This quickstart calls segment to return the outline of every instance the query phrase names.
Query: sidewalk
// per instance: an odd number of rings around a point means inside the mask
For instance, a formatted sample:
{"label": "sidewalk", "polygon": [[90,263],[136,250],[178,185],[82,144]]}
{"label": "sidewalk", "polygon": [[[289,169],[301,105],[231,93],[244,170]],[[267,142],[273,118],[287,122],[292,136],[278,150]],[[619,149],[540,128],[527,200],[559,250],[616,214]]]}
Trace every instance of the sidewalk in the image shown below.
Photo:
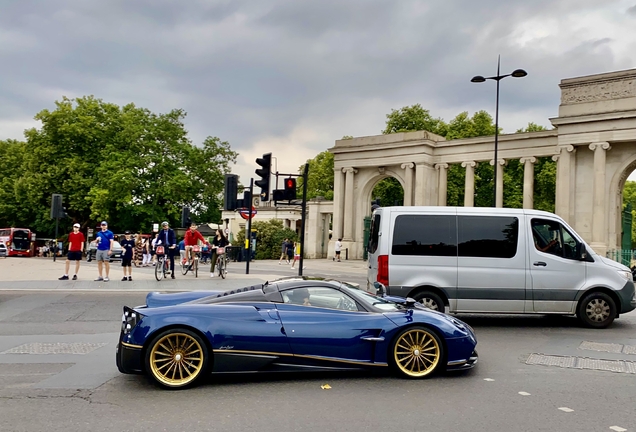
{"label": "sidewalk", "polygon": [[[232,262],[228,268],[229,272],[227,279],[210,278],[208,265],[201,266],[198,279],[189,273],[184,277],[177,268],[176,280],[168,279],[156,281],[154,274],[154,267],[138,268],[132,267],[133,282],[121,281],[123,274],[120,261],[111,263],[109,282],[100,282],[94,281],[98,274],[96,262],[87,263],[84,259],[81,263],[77,281],[61,281],[57,279],[64,273],[65,257],[53,262],[52,258],[12,258],[0,259],[0,291],[15,290],[105,291],[179,291],[202,290],[228,290],[253,284],[259,284],[269,280],[297,275],[297,268],[293,270],[284,262],[280,266],[276,260],[254,261],[250,263],[250,275],[245,274],[245,262]],[[367,265],[365,261],[352,260],[335,263],[331,260],[320,259],[316,260],[304,260],[304,275],[313,276],[330,277],[346,280],[350,277],[358,279],[366,275]],[[71,263],[69,273],[72,278],[75,263]]]}

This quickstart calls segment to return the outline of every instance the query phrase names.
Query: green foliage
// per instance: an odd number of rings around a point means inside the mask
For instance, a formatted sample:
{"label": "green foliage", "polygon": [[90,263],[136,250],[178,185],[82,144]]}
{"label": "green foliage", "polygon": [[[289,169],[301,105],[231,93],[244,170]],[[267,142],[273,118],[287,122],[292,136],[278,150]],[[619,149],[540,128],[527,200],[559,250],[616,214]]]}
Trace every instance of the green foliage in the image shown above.
{"label": "green foliage", "polygon": [[535,132],[549,130],[545,127],[532,122],[529,122],[526,127],[527,128],[522,128],[517,130],[516,133]]}
{"label": "green foliage", "polygon": [[632,242],[632,249],[636,248],[636,181],[631,181],[627,180],[625,184],[623,191],[623,209],[625,209],[628,204],[631,204],[632,212],[632,236],[631,234]]}
{"label": "green foliage", "polygon": [[[76,99],[63,98],[53,111],[43,110],[34,117],[43,123],[41,128],[26,130],[26,143],[5,143],[0,146],[0,161],[2,165],[16,167],[9,180],[2,179],[0,194],[8,203],[19,202],[22,209],[0,213],[0,224],[19,224],[33,229],[40,235],[52,235],[54,222],[49,219],[51,193],[61,193],[71,219],[63,223],[79,222],[83,227],[91,226],[103,219],[109,220],[111,229],[118,231],[126,229],[150,231],[152,223],[167,220],[175,226],[179,220],[182,205],[190,205],[194,220],[217,222],[220,218],[219,207],[223,185],[223,174],[229,172],[229,165],[236,161],[237,153],[231,150],[229,143],[214,137],[207,137],[200,148],[192,144],[184,127],[185,111],[176,109],[164,114],[156,114],[131,104],[121,107],[90,96]],[[16,164],[16,158],[22,158],[20,164]]]}
{"label": "green foliage", "polygon": [[403,205],[404,199],[404,192],[402,187],[398,180],[391,177],[380,180],[374,187],[372,194],[372,199],[380,199],[380,206],[391,206],[396,205],[400,206]]}
{"label": "green foliage", "polygon": [[[256,260],[279,259],[281,252],[282,241],[287,238],[293,242],[297,241],[297,234],[292,230],[287,228],[283,228],[283,224],[282,220],[277,219],[273,219],[266,221],[254,221],[251,228],[257,231],[256,248]],[[235,245],[244,247],[245,241],[245,231],[241,230],[237,235]]]}
{"label": "green foliage", "polygon": [[441,135],[445,130],[445,125],[442,119],[432,117],[429,111],[424,109],[419,103],[415,105],[404,107],[398,110],[391,110],[391,113],[386,115],[387,119],[385,128],[381,133],[387,134],[411,131],[419,131],[424,130]]}
{"label": "green foliage", "polygon": [[[323,151],[312,159],[306,160],[309,165],[307,191],[307,199],[311,199],[320,196],[324,197],[327,200],[333,200],[334,192],[334,154],[328,151]],[[297,183],[298,197],[302,197],[302,192],[303,178],[299,176]],[[304,164],[299,167],[299,173],[303,174],[305,165]]]}

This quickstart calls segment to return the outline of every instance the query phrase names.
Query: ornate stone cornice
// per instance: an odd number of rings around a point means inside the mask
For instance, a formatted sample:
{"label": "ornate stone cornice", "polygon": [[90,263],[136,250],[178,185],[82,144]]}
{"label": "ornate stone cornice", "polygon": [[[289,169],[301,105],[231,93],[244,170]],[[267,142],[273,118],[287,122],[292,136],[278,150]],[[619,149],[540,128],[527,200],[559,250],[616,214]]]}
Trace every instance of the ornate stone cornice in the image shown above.
{"label": "ornate stone cornice", "polygon": [[583,83],[579,82],[565,83],[560,84],[561,90],[561,104],[570,104],[591,102],[632,97],[636,97],[636,76],[617,77],[612,79],[602,79],[597,82],[593,82]]}
{"label": "ornate stone cornice", "polygon": [[598,142],[596,143],[592,143],[589,145],[589,149],[593,151],[597,150],[595,149],[609,150],[612,148],[608,142]]}
{"label": "ornate stone cornice", "polygon": [[477,163],[474,161],[466,161],[461,163],[461,166],[465,168],[470,166],[471,167],[473,168],[477,166]]}
{"label": "ornate stone cornice", "polygon": [[536,158],[532,156],[530,157],[523,157],[519,160],[521,164],[526,164],[524,163],[528,162],[532,164],[536,163]]}
{"label": "ornate stone cornice", "polygon": [[415,164],[411,162],[407,162],[409,163],[405,163],[401,164],[401,168],[404,169],[413,169],[415,168]]}
{"label": "ornate stone cornice", "polygon": [[439,164],[435,164],[435,169],[439,170],[443,169],[447,169],[449,168],[449,164],[445,163],[437,163]]}

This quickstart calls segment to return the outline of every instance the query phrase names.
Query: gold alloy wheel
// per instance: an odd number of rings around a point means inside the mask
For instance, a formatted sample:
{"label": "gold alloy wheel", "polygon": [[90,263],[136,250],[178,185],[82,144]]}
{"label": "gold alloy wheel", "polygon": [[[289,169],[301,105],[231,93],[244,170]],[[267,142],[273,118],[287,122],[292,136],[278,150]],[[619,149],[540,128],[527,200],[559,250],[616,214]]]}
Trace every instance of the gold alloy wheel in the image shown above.
{"label": "gold alloy wheel", "polygon": [[421,328],[415,328],[400,335],[395,344],[394,349],[394,358],[397,366],[401,372],[410,377],[423,377],[434,371],[440,360],[441,354],[440,344],[435,336],[428,330]]}
{"label": "gold alloy wheel", "polygon": [[170,387],[181,387],[192,383],[199,375],[204,364],[204,356],[202,348],[198,341],[191,335],[183,333],[172,333],[162,337],[153,345],[150,357],[150,365],[153,376],[161,383]]}

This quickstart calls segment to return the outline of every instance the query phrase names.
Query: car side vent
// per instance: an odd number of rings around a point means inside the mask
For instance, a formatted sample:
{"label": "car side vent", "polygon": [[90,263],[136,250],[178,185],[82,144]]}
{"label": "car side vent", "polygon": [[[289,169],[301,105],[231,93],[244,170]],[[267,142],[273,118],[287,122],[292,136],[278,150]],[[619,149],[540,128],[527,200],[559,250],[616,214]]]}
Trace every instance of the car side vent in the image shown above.
{"label": "car side vent", "polygon": [[224,292],[217,295],[216,298],[243,292],[252,291],[257,289],[261,289],[263,287],[260,285],[256,285],[254,286],[246,287]]}

